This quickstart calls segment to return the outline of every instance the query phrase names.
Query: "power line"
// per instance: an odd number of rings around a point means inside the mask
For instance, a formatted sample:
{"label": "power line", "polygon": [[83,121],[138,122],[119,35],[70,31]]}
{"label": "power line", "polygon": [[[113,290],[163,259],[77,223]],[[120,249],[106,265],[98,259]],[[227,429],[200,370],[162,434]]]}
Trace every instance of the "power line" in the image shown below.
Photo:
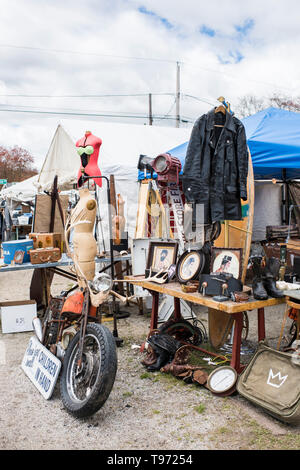
{"label": "power line", "polygon": [[[176,102],[176,101],[175,97],[174,100],[169,110],[164,116],[163,118],[164,118],[168,117],[172,110]],[[161,120],[157,118],[156,120]]]}
{"label": "power line", "polygon": [[[147,96],[150,94],[148,93],[134,93],[132,94],[100,94],[78,95],[53,95],[48,94],[43,95],[21,94],[0,94],[1,97],[11,97],[34,98],[95,98],[118,97],[134,97]],[[172,96],[175,94],[173,93],[151,93],[152,95],[159,96]]]}
{"label": "power line", "polygon": [[182,94],[182,96],[183,96],[194,99],[198,101],[203,102],[207,104],[209,104],[213,106],[216,104],[214,103],[213,103],[205,99],[197,97],[192,95],[186,94]]}
{"label": "power line", "polygon": [[[9,98],[9,97],[22,98],[63,98],[61,99],[68,98],[103,98],[126,97],[148,97],[150,93],[146,92],[145,93],[119,94],[100,94],[78,95],[54,95],[46,94],[42,95],[28,94],[0,94],[0,97],[4,97]],[[181,96],[194,99],[201,102],[214,106],[215,104],[207,99],[194,96],[189,94],[181,93]],[[166,93],[162,92],[158,93],[151,93],[152,96],[175,96],[176,93]]]}
{"label": "power line", "polygon": [[77,51],[57,49],[43,48],[36,47],[30,46],[22,46],[6,44],[0,44],[0,47],[7,48],[21,49],[37,51],[42,52],[55,53],[72,54],[84,56],[94,56],[105,57],[115,59],[135,60],[142,61],[151,61],[162,62],[175,63],[179,61],[169,59],[155,58],[151,58],[132,56],[127,56],[108,54],[98,53],[83,51]]}
{"label": "power line", "polygon": [[[52,115],[64,115],[81,116],[98,117],[102,117],[117,118],[115,117],[138,119],[148,119],[148,115],[136,115],[132,114],[132,115],[113,114],[91,113],[81,113],[71,112],[49,111],[30,110],[22,109],[8,109],[0,108],[0,112],[21,113],[33,114]],[[176,120],[176,117],[154,115],[152,119],[163,120]],[[189,122],[194,122],[193,118],[189,117],[182,116],[182,120]]]}

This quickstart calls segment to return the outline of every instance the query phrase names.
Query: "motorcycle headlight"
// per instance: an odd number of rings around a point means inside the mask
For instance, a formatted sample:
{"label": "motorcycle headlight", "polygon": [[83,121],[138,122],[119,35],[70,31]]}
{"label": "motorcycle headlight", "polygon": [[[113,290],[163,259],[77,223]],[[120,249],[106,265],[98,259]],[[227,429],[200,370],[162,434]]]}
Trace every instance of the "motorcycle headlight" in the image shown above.
{"label": "motorcycle headlight", "polygon": [[99,273],[98,275],[97,273],[93,280],[89,282],[91,288],[94,293],[105,292],[111,290],[113,284],[112,281],[111,277],[107,274],[103,273]]}

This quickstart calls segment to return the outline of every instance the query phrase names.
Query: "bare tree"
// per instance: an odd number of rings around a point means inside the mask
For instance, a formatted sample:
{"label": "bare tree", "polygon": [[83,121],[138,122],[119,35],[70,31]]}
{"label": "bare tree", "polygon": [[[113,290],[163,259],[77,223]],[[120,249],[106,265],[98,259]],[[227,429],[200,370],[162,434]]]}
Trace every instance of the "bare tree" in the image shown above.
{"label": "bare tree", "polygon": [[34,166],[34,159],[27,150],[17,146],[9,149],[4,147],[5,146],[0,146],[0,179],[7,179],[8,182],[19,182],[24,180],[38,173],[38,172]]}
{"label": "bare tree", "polygon": [[259,98],[253,95],[246,95],[244,96],[239,98],[238,103],[235,110],[235,114],[236,114],[241,118],[243,118],[249,116],[265,109],[267,106],[264,98]]}
{"label": "bare tree", "polygon": [[269,98],[269,102],[271,106],[277,107],[283,109],[290,110],[288,111],[300,112],[300,96],[293,98],[285,96],[281,96],[275,93]]}
{"label": "bare tree", "polygon": [[242,118],[252,115],[269,107],[270,106],[295,112],[300,112],[300,97],[291,97],[279,95],[275,92],[272,96],[266,97],[257,97],[253,95],[246,95],[239,98],[238,103],[235,110],[235,114]]}

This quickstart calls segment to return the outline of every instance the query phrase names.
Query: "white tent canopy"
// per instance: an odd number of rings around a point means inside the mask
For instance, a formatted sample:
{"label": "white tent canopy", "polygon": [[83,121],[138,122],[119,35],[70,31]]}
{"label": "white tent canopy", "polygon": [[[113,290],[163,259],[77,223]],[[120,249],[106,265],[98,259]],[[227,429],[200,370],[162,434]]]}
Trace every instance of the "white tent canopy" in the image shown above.
{"label": "white tent canopy", "polygon": [[[51,189],[55,175],[58,175],[58,185],[61,190],[72,188],[73,184],[77,182],[77,175],[80,164],[80,158],[77,153],[75,144],[88,130],[102,139],[99,155],[98,164],[103,176],[115,175],[116,191],[122,195],[125,201],[125,217],[127,214],[128,229],[132,228],[135,221],[138,196],[138,184],[137,180],[138,174],[137,165],[140,154],[144,154],[153,157],[165,152],[189,139],[191,130],[187,128],[177,128],[104,122],[94,121],[72,120],[61,120],[57,126],[42,166],[39,175],[5,189],[0,192],[1,197],[17,201],[31,200],[39,192]],[[106,184],[104,183],[100,195],[100,201],[105,200],[106,196]],[[49,125],[45,120],[45,126]]]}
{"label": "white tent canopy", "polygon": [[36,186],[39,192],[45,190],[50,190],[55,176],[58,175],[58,182],[60,189],[72,187],[72,184],[76,182],[76,171],[80,166],[80,158],[77,153],[75,144],[69,135],[60,124],[58,125],[38,177]]}
{"label": "white tent canopy", "polygon": [[12,200],[19,202],[25,202],[33,200],[35,195],[37,191],[35,185],[38,179],[38,175],[35,175],[19,183],[14,184],[3,189],[0,193],[1,199]]}

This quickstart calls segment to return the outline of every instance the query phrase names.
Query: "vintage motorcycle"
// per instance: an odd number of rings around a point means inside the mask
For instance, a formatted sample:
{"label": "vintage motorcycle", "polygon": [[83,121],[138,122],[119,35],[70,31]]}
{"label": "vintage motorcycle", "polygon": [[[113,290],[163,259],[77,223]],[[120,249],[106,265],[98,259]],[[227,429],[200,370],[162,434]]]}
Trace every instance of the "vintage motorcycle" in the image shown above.
{"label": "vintage motorcycle", "polygon": [[[60,393],[63,404],[67,411],[77,418],[82,418],[90,416],[101,408],[107,399],[113,387],[117,370],[117,362],[116,343],[113,335],[108,328],[101,324],[98,309],[93,306],[90,301],[90,289],[81,289],[68,296],[69,292],[63,292],[57,297],[50,297],[48,306],[42,320],[36,317],[33,323],[36,335],[41,344],[62,363],[60,374]],[[111,288],[111,280],[109,276],[103,273],[96,277],[96,282],[91,282],[90,288],[96,287],[105,299]],[[47,364],[52,361],[48,358]]]}

